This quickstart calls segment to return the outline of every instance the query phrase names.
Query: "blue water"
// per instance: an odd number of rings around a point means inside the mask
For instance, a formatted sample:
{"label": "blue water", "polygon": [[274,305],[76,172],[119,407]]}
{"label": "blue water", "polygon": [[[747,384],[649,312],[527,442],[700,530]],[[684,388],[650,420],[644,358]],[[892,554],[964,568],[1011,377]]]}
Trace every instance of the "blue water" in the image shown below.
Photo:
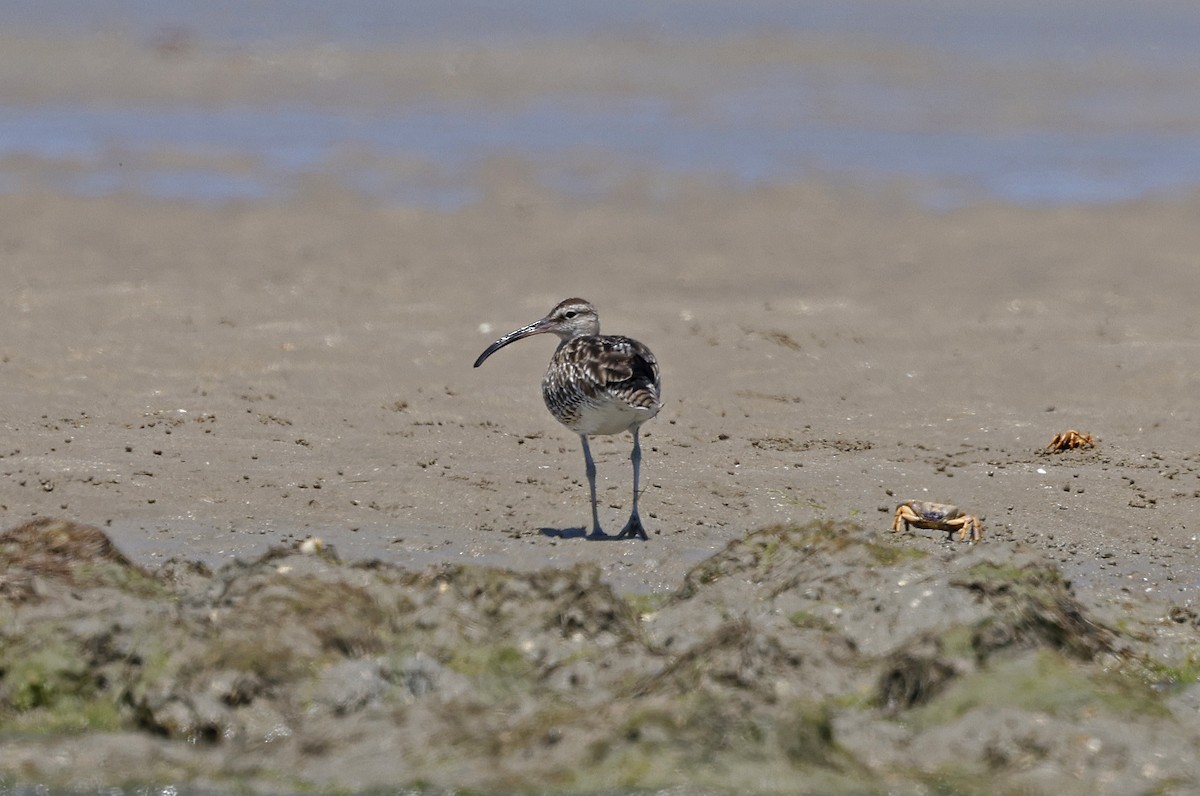
{"label": "blue water", "polygon": [[[214,110],[150,106],[127,108],[34,107],[0,118],[0,157],[19,154],[97,163],[99,168],[78,172],[69,169],[53,180],[54,187],[90,196],[120,192],[202,200],[263,199],[296,191],[304,174],[334,172],[353,189],[375,198],[450,209],[480,198],[470,178],[474,169],[490,155],[515,153],[540,164],[543,180],[566,193],[583,195],[605,187],[595,175],[580,176],[569,164],[600,156],[606,161],[602,179],[610,185],[650,167],[673,175],[702,174],[747,186],[803,177],[831,178],[865,185],[915,180],[933,204],[957,204],[994,197],[1037,206],[1078,201],[1107,202],[1172,191],[1182,192],[1200,185],[1200,144],[1193,136],[1153,133],[1084,135],[1039,132],[999,135],[842,129],[819,126],[756,131],[750,147],[744,127],[732,125],[691,126],[660,103],[644,101],[601,108],[578,107],[569,101],[544,100],[514,111],[486,111],[450,106],[409,108],[365,119],[313,108],[257,109],[244,106]],[[137,156],[166,146],[191,152],[253,154],[254,172],[241,174],[222,169],[137,167]],[[437,175],[422,180],[391,177],[370,164],[338,164],[337,153],[349,146],[364,147],[379,156],[416,157],[438,165]]]}
{"label": "blue water", "polygon": [[[475,170],[492,157],[513,155],[528,160],[544,183],[568,194],[595,195],[639,174],[701,175],[745,187],[814,177],[865,186],[904,184],[938,207],[995,199],[1033,205],[1112,201],[1195,191],[1200,181],[1200,4],[1159,0],[984,3],[861,0],[796,3],[724,0],[622,0],[610,3],[476,0],[442,4],[361,0],[340,3],[142,0],[44,3],[0,1],[7,29],[77,35],[113,31],[143,42],[171,30],[256,51],[318,43],[354,48],[534,42],[565,37],[628,36],[664,42],[712,41],[753,34],[818,41],[822,35],[847,37],[931,59],[927,74],[899,79],[850,59],[812,74],[794,65],[758,65],[717,86],[695,85],[684,99],[654,89],[654,75],[627,95],[548,95],[518,103],[419,100],[400,105],[349,110],[302,103],[205,107],[187,100],[138,104],[15,104],[0,96],[0,158],[38,157],[50,187],[94,196],[121,192],[213,202],[290,196],[313,175],[331,175],[348,187],[381,200],[452,209],[480,198]],[[1023,71],[1064,80],[1027,120],[1003,114]],[[1114,61],[1145,71],[1145,79],[1110,81]],[[0,163],[0,192],[30,187]],[[1000,85],[970,79],[976,70],[1010,79]],[[161,151],[183,157],[185,166],[154,158]]]}

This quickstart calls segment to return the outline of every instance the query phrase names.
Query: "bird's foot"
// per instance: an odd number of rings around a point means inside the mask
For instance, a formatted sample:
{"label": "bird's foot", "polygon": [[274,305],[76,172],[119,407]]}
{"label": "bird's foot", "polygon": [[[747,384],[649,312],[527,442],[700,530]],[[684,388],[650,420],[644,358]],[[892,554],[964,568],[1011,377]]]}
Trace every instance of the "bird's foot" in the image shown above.
{"label": "bird's foot", "polygon": [[616,535],[615,539],[630,539],[635,538],[643,540],[648,540],[647,534],[639,517],[636,514],[631,516],[629,520],[620,533]]}
{"label": "bird's foot", "polygon": [[586,538],[593,541],[610,540],[616,538],[604,532],[599,526],[595,526],[590,534]]}

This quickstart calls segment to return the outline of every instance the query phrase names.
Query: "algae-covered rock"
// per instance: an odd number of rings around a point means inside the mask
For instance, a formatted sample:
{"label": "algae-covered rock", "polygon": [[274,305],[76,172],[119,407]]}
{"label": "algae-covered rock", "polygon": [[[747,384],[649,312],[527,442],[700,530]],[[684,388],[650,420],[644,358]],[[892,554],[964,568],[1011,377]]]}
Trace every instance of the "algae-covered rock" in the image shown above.
{"label": "algae-covered rock", "polygon": [[0,596],[13,603],[47,597],[52,589],[64,587],[92,588],[106,586],[130,591],[157,592],[157,584],[140,568],[134,565],[116,548],[102,531],[94,527],[51,518],[40,518],[0,533]]}
{"label": "algae-covered rock", "polygon": [[[96,528],[45,520],[0,535],[5,567],[0,594],[0,778],[77,787],[154,782],[157,777],[253,791],[312,789],[364,790],[413,785],[495,792],[679,787],[708,793],[1037,792],[1119,792],[1200,781],[1191,757],[1159,758],[1200,740],[1200,730],[1171,711],[1191,703],[1166,691],[1128,638],[1092,619],[1052,564],[1007,544],[939,547],[842,523],[771,527],[739,539],[694,569],[669,598],[629,600],[615,593],[589,565],[521,573],[486,567],[442,565],[416,572],[378,563],[343,564],[326,549],[281,549],[213,571],[176,561],[151,574],[132,566]],[[64,759],[94,760],[122,737],[121,765],[84,776]],[[1142,735],[1117,731],[1124,721]]]}

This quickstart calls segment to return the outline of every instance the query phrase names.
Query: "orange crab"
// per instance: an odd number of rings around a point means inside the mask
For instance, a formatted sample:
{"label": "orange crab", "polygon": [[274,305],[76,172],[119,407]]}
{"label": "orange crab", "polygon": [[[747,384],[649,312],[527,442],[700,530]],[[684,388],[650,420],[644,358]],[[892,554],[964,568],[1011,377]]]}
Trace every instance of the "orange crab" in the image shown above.
{"label": "orange crab", "polygon": [[959,540],[975,543],[982,540],[984,528],[982,522],[977,516],[964,513],[957,506],[924,501],[911,500],[900,504],[896,509],[892,527],[893,532],[901,531],[901,524],[906,532],[910,526],[925,529],[942,530],[952,534],[957,530]]}
{"label": "orange crab", "polygon": [[1055,435],[1045,449],[1057,452],[1084,447],[1094,447],[1096,439],[1090,434],[1072,429]]}

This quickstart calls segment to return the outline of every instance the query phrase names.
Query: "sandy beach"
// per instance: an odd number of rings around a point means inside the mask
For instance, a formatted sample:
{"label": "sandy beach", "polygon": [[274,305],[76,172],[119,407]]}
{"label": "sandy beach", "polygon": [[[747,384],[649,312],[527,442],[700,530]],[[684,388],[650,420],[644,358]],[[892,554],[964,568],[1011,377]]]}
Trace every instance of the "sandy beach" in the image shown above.
{"label": "sandy beach", "polygon": [[[773,523],[833,517],[886,528],[895,505],[910,498],[954,503],[984,518],[989,538],[1026,542],[1057,557],[1078,585],[1116,599],[1194,600],[1200,571],[1195,542],[1195,322],[1190,311],[1198,238],[1195,200],[1037,211],[991,206],[933,215],[904,203],[808,185],[738,193],[695,185],[667,204],[629,192],[617,201],[574,203],[537,190],[513,163],[496,165],[488,203],[451,213],[375,208],[333,191],[278,205],[208,209],[177,203],[38,195],[4,196],[6,271],[4,511],[9,526],[34,516],[67,516],[109,528],[123,548],[147,563],[182,554],[213,562],[307,535],[321,536],[349,557],[420,563],[445,559],[525,566],[596,561],[621,589],[670,589],[686,568],[749,530]],[[579,441],[545,412],[538,384],[554,344],[544,337],[521,342],[474,371],[470,363],[493,338],[541,317],[559,298],[588,297],[600,310],[604,330],[646,341],[661,362],[666,408],[645,429],[644,510],[654,538],[647,544],[599,545],[569,537],[589,519]],[[628,436],[596,441],[605,524],[623,522],[630,483]],[[1051,455],[1042,450],[1055,434],[1073,427],[1097,436],[1097,448]]]}
{"label": "sandy beach", "polygon": [[[525,572],[592,563],[618,595],[666,595],[698,564],[758,528],[828,519],[886,533],[898,503],[912,499],[953,503],[982,519],[985,545],[1010,545],[1057,565],[1087,610],[1107,622],[1144,621],[1168,658],[1187,658],[1197,626],[1166,618],[1200,610],[1200,430],[1198,426],[1200,194],[1193,190],[1100,204],[1023,205],[995,198],[935,208],[905,179],[867,186],[813,177],[746,185],[714,174],[617,170],[603,192],[581,194],[546,184],[536,159],[519,152],[481,157],[469,179],[479,199],[443,208],[378,200],[328,174],[306,176],[281,195],[207,203],[120,190],[93,195],[61,187],[81,164],[39,155],[5,155],[0,210],[0,404],[0,523],[7,529],[34,518],[62,518],[101,527],[133,562],[151,569],[174,557],[218,565],[316,536],[347,561],[375,560],[416,572],[435,564],[482,564]],[[832,52],[744,40],[715,50],[676,44],[669,57],[645,42],[628,50],[563,46],[533,48],[524,60],[488,50],[446,81],[447,61],[420,55],[344,55],[342,83],[304,82],[323,66],[312,49],[274,52],[272,66],[181,36],[139,41],[82,37],[53,70],[47,38],[6,42],[0,58],[22,66],[6,86],[15,103],[151,103],[186,95],[202,105],[302,97],[324,107],[361,106],[362,97],[476,96],[518,105],[543,91],[640,91],[623,61],[694,58],[719,74],[729,63],[805,57],[834,70]],[[511,345],[474,370],[473,359],[499,335],[533,321],[571,295],[596,304],[604,331],[641,339],[659,357],[666,406],[643,430],[643,512],[648,542],[588,542],[588,496],[579,441],[544,410],[538,385],[554,346],[548,335]],[[631,502],[628,435],[595,440],[602,523],[615,532]],[[161,151],[156,163],[254,174],[259,162]],[[1009,89],[1032,86],[1017,107],[1049,124],[1074,125],[1040,115],[1063,89],[1015,75]],[[940,556],[970,555],[970,546],[917,530],[904,543]],[[1069,428],[1095,435],[1096,447],[1052,453],[1046,443]],[[878,66],[918,80],[920,63],[880,53]],[[421,165],[391,159],[392,174],[421,174]]]}

